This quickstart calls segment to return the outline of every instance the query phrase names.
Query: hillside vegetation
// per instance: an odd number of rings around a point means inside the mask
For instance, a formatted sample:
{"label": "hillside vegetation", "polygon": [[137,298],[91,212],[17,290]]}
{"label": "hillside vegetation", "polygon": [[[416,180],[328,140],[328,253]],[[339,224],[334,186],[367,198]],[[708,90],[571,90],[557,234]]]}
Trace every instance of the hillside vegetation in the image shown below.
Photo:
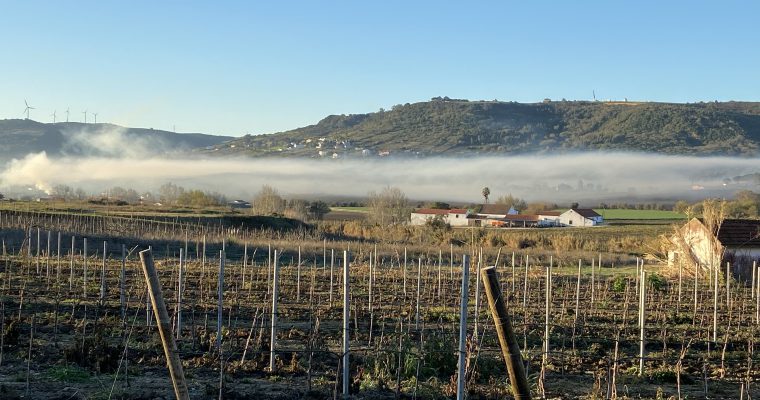
{"label": "hillside vegetation", "polygon": [[510,102],[453,100],[436,98],[427,102],[399,105],[391,109],[365,114],[328,116],[316,124],[280,133],[242,137],[205,151],[214,154],[233,154],[255,156],[321,157],[473,155],[569,152],[591,150],[638,151],[668,154],[757,156],[760,152],[760,103],[740,103],[736,102],[683,104],[618,102],[550,102],[526,104]]}
{"label": "hillside vegetation", "polygon": [[137,128],[128,128],[106,123],[79,123],[75,122],[43,123],[31,120],[9,119],[0,121],[0,161],[22,157],[30,153],[38,153],[44,151],[51,156],[69,155],[118,156],[130,151],[135,152],[144,152],[149,155],[179,152],[218,144],[233,138],[226,136],[218,136],[195,133],[178,133],[160,130]]}

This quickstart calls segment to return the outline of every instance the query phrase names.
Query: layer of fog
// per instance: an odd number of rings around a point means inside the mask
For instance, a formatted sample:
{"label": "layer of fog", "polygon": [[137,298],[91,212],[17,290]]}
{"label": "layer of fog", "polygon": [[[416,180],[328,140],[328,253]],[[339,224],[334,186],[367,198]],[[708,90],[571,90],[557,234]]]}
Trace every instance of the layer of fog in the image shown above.
{"label": "layer of fog", "polygon": [[94,194],[116,186],[151,192],[168,181],[187,187],[219,192],[233,198],[250,199],[264,183],[276,187],[283,195],[303,198],[361,196],[388,186],[400,187],[410,199],[468,202],[482,202],[481,189],[486,186],[490,187],[492,200],[509,193],[533,201],[548,201],[558,203],[573,201],[587,202],[594,206],[600,201],[627,201],[697,199],[709,196],[730,197],[735,190],[742,188],[758,189],[757,181],[734,181],[733,177],[760,172],[760,159],[718,157],[695,157],[610,153],[588,153],[552,156],[519,156],[459,158],[333,160],[329,159],[176,159],[157,157],[142,159],[134,157],[111,158],[99,157],[49,157],[43,152],[9,162],[0,171],[0,188],[31,186],[48,191],[58,184],[80,187]]}
{"label": "layer of fog", "polygon": [[157,138],[143,138],[127,134],[127,129],[112,125],[101,125],[93,129],[62,129],[63,141],[61,153],[65,155],[87,157],[116,157],[137,158],[147,155],[157,155],[168,149],[168,144]]}

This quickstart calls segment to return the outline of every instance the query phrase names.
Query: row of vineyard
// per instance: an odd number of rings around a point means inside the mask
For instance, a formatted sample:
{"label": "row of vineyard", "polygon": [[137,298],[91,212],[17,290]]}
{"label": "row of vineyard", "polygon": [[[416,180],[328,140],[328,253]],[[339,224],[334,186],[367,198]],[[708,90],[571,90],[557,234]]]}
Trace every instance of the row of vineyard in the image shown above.
{"label": "row of vineyard", "polygon": [[[151,245],[192,398],[341,398],[345,379],[350,395],[359,398],[455,398],[461,358],[467,398],[503,398],[511,396],[507,374],[478,271],[487,265],[497,265],[502,290],[520,346],[533,396],[549,398],[757,398],[760,358],[753,348],[760,329],[760,280],[755,273],[751,282],[736,281],[719,272],[704,274],[684,267],[666,274],[659,265],[647,265],[634,257],[616,265],[601,256],[570,260],[561,254],[505,250],[496,256],[473,246],[421,250],[385,244],[332,242],[316,238],[260,237],[260,232],[146,220],[0,212],[1,278],[0,390],[5,398],[172,398],[172,388],[137,252]],[[464,353],[459,352],[463,269],[469,268]],[[348,331],[343,330],[344,311],[349,317]],[[345,355],[349,357],[348,374],[343,373]],[[350,341],[344,349],[344,332]]]}

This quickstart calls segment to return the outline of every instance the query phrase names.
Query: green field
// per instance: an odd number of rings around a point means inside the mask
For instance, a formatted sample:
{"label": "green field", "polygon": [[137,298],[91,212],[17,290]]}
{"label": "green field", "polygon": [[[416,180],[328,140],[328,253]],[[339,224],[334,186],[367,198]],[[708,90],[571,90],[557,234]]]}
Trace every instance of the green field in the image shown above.
{"label": "green field", "polygon": [[614,220],[618,219],[635,220],[663,220],[684,219],[687,217],[683,214],[672,211],[660,210],[647,210],[625,209],[595,209],[596,212],[603,216],[604,220]]}
{"label": "green field", "polygon": [[359,213],[368,213],[369,211],[369,207],[331,207],[332,212],[333,211],[352,212]]}

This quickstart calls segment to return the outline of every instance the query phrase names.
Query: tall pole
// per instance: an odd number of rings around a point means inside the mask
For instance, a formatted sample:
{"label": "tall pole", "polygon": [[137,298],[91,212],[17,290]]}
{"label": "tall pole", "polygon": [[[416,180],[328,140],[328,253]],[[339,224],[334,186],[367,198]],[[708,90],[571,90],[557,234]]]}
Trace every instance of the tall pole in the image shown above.
{"label": "tall pole", "polygon": [[120,271],[120,303],[121,315],[122,319],[126,322],[126,307],[125,284],[125,280],[126,258],[126,249],[124,244],[122,244],[121,270]]}
{"label": "tall pole", "polygon": [[467,317],[469,286],[469,264],[470,260],[468,255],[463,255],[463,269],[460,299],[460,315],[459,338],[457,388],[457,400],[464,400],[466,365]]}
{"label": "tall pole", "polygon": [[84,238],[83,247],[83,294],[85,299],[87,296],[87,252],[88,254],[87,245],[87,238]]}
{"label": "tall pole", "polygon": [[639,311],[640,327],[640,336],[639,340],[640,344],[639,355],[639,368],[638,375],[642,376],[644,368],[645,339],[645,329],[646,319],[645,312],[646,290],[646,274],[642,266],[641,274],[640,297]]}
{"label": "tall pole", "polygon": [[139,252],[150,298],[156,318],[159,321],[158,328],[171,378],[177,400],[185,400],[189,399],[189,393],[185,380],[181,361],[177,352],[176,343],[171,333],[171,322],[167,312],[162,293],[161,287],[153,261],[151,249]]}
{"label": "tall pole", "polygon": [[481,277],[484,282],[484,287],[492,314],[494,321],[497,334],[506,364],[512,390],[516,400],[530,400],[530,387],[526,376],[520,351],[512,326],[511,321],[504,300],[501,290],[495,265],[481,270]]}
{"label": "tall pole", "polygon": [[344,400],[349,398],[349,332],[350,314],[350,308],[349,261],[349,255],[348,251],[344,251],[343,274],[343,282],[344,286],[343,295],[343,328],[342,359],[342,392]]}
{"label": "tall pole", "polygon": [[273,279],[272,298],[271,327],[270,350],[269,372],[275,372],[275,360],[276,356],[275,351],[276,347],[277,325],[277,311],[278,303],[279,281],[279,271],[278,254],[277,250],[274,250],[274,264]]}
{"label": "tall pole", "polygon": [[218,281],[218,296],[217,319],[217,330],[216,347],[221,355],[222,335],[223,307],[224,278],[225,257],[224,250],[220,250]]}
{"label": "tall pole", "polygon": [[178,282],[177,305],[176,332],[176,337],[179,338],[181,337],[182,327],[182,310],[183,292],[184,264],[184,259],[185,255],[184,251],[181,247],[179,250],[179,263]]}

